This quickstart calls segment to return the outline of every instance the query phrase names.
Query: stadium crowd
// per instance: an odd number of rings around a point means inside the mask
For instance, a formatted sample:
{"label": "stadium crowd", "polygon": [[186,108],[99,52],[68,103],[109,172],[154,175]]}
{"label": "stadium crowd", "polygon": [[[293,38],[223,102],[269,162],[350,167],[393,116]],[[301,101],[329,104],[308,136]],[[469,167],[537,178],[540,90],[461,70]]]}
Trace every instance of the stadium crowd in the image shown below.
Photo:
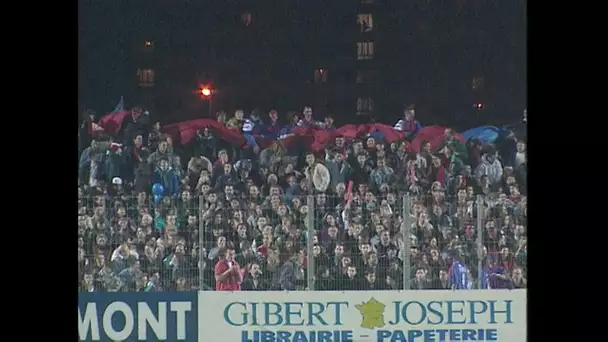
{"label": "stadium crowd", "polygon": [[[266,119],[257,109],[247,117],[239,110],[229,119],[223,111],[216,116],[219,123],[241,130],[247,141],[243,147],[228,144],[211,129],[201,129],[192,144],[178,147],[141,108],[133,108],[117,135],[109,136],[94,121],[94,112],[86,111],[80,133],[78,205],[78,285],[80,291],[176,291],[233,289],[222,284],[235,280],[240,290],[306,290],[308,265],[314,261],[315,290],[358,290],[403,289],[403,259],[410,257],[409,289],[516,288],[526,287],[527,267],[526,142],[512,132],[489,144],[474,138],[462,143],[448,127],[438,147],[423,141],[419,152],[408,151],[407,144],[422,127],[415,118],[415,107],[408,106],[394,128],[406,133],[404,139],[389,143],[380,136],[368,135],[352,139],[337,135],[324,151],[314,153],[298,145],[285,147],[278,138],[289,136],[295,127],[333,128],[331,117],[319,122],[312,119],[312,109],[306,106],[301,115],[291,112],[287,125],[280,125],[277,111],[271,111]],[[314,244],[311,255],[307,255],[307,195],[314,195]],[[407,194],[410,199],[410,236],[402,236],[402,199]],[[251,138],[255,133],[278,139],[268,147],[262,148]],[[157,202],[152,194],[152,184],[162,184],[163,195]],[[328,187],[321,192],[311,183],[315,177]],[[314,168],[320,162],[330,175],[317,174]],[[456,264],[466,279],[454,280]],[[476,195],[483,195],[482,213],[478,209]],[[482,234],[483,248],[477,245],[478,234]],[[410,249],[405,251],[404,239],[410,239]],[[477,227],[479,214],[484,226]],[[479,257],[484,267],[478,269]]]}

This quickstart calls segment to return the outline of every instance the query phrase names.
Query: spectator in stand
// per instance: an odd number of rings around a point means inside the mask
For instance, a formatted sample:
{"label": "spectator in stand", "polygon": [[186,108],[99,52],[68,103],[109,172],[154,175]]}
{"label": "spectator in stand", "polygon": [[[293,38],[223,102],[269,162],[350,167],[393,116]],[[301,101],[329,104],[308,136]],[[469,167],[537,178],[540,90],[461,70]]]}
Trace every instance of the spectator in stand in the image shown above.
{"label": "spectator in stand", "polygon": [[161,159],[158,163],[159,166],[156,168],[154,176],[154,183],[162,184],[164,188],[164,195],[172,198],[176,198],[180,192],[180,183],[178,175],[176,171],[169,165],[169,161],[165,159]]}
{"label": "spectator in stand", "polygon": [[490,185],[497,185],[502,179],[503,172],[503,168],[501,163],[497,156],[496,150],[491,146],[482,157],[479,165],[476,170],[476,175],[479,180],[482,176],[486,176],[488,181]]}
{"label": "spectator in stand", "polygon": [[160,161],[163,160],[167,161],[173,160],[174,156],[172,149],[169,145],[168,141],[161,141],[158,145],[158,149],[149,155],[148,159],[148,163],[156,167],[160,167]]}
{"label": "spectator in stand", "polygon": [[297,126],[306,128],[310,127],[325,128],[326,123],[325,122],[315,121],[313,118],[313,114],[312,107],[308,106],[305,106],[302,113],[303,117],[297,122]]}
{"label": "spectator in stand", "polygon": [[122,125],[123,135],[123,140],[125,144],[130,145],[136,135],[142,135],[148,137],[152,127],[150,127],[149,112],[147,111],[143,111],[143,109],[139,107],[133,107],[129,117],[128,115]]}
{"label": "spectator in stand", "polygon": [[289,121],[281,130],[279,137],[279,139],[283,139],[291,135],[294,129],[296,128],[299,121],[299,117],[297,113],[295,111],[291,111],[287,113],[287,118]]}
{"label": "spectator in stand", "polygon": [[242,133],[245,138],[247,143],[247,147],[251,147],[259,151],[260,148],[257,143],[254,137],[254,134],[257,135],[263,131],[263,123],[259,116],[259,110],[253,110],[249,118],[243,118]]}
{"label": "spectator in stand", "polygon": [[412,104],[405,107],[404,112],[403,119],[401,119],[395,124],[394,128],[397,130],[405,133],[407,139],[412,139],[418,132],[422,127],[419,121],[415,120],[415,105]]}
{"label": "spectator in stand", "polygon": [[[451,257],[459,261],[458,286],[462,288],[521,288],[527,285],[527,238],[526,159],[525,142],[515,133],[490,145],[475,139],[463,145],[448,128],[439,147],[423,141],[420,152],[408,151],[407,140],[413,138],[420,127],[413,107],[407,107],[400,128],[409,132],[407,139],[388,143],[379,136],[334,136],[320,155],[299,147],[286,147],[280,139],[262,150],[252,138],[243,147],[229,144],[212,128],[200,129],[191,145],[174,149],[171,140],[156,124],[152,127],[145,111],[135,107],[122,131],[115,136],[90,138],[79,159],[79,257],[79,288],[84,291],[151,291],[203,289],[234,290],[302,290],[306,288],[309,265],[315,264],[315,290],[344,290],[403,289],[403,260],[409,259],[411,274],[405,274],[411,289],[449,289],[456,279],[450,279]],[[312,107],[304,107],[302,120],[293,112],[286,115],[287,125],[281,126],[277,110],[270,111],[268,124],[262,123],[256,110],[247,119],[242,109],[227,121],[224,112],[218,113],[218,122],[249,135],[290,136],[296,127],[332,127],[332,119],[320,124],[313,120]],[[327,190],[320,191],[310,184],[313,167],[320,163],[326,166],[330,175]],[[312,254],[307,256],[308,195],[315,195]],[[410,195],[410,236],[402,236],[402,197]],[[151,200],[152,183],[163,183],[165,193],[159,204]],[[483,196],[482,211],[478,210],[477,194]],[[410,239],[410,249],[405,251],[405,239]]]}
{"label": "spectator in stand", "polygon": [[79,129],[79,153],[85,148],[90,145],[92,139],[96,139],[103,135],[103,129],[100,125],[95,122],[96,112],[92,110],[88,109],[83,112],[82,117],[83,119]]}
{"label": "spectator in stand", "polygon": [[225,248],[221,248],[218,253],[219,259],[215,266],[215,270],[216,290],[225,291],[233,291],[240,290],[243,279],[240,267],[237,261],[233,259],[234,255],[234,248],[229,246]]}
{"label": "spectator in stand", "polygon": [[262,272],[260,266],[256,261],[250,264],[248,272],[243,281],[242,290],[247,291],[266,291],[267,287],[265,281],[261,278]]}
{"label": "spectator in stand", "polygon": [[278,111],[273,109],[268,113],[269,120],[268,124],[262,126],[259,133],[263,136],[268,138],[272,140],[277,140],[284,126],[279,122],[279,118]]}
{"label": "spectator in stand", "polygon": [[336,127],[334,125],[334,120],[333,116],[329,115],[328,114],[325,118],[323,125],[326,130],[331,131],[335,131],[336,129]]}

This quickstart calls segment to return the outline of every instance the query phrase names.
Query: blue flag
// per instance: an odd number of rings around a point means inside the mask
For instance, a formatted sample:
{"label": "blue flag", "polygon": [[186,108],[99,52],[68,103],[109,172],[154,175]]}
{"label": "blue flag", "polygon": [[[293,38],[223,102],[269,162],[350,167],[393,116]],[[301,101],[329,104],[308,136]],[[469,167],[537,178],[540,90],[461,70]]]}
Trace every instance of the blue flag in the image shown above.
{"label": "blue flag", "polygon": [[119,112],[124,110],[124,99],[122,95],[119,102],[116,106],[113,111],[114,112]]}

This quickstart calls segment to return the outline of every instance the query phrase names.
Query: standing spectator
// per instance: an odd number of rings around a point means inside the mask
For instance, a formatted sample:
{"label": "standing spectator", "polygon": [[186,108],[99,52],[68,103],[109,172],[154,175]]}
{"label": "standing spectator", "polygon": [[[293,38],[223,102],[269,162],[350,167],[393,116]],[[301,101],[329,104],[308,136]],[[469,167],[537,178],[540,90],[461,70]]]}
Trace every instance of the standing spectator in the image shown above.
{"label": "standing spectator", "polygon": [[500,263],[496,262],[496,256],[490,255],[487,260],[487,268],[484,269],[483,272],[481,284],[482,284],[481,288],[496,289],[511,289],[513,284],[504,267]]}
{"label": "standing spectator", "polygon": [[467,266],[460,261],[456,255],[454,255],[452,264],[448,271],[449,275],[449,279],[452,290],[453,289],[465,290],[469,288],[468,274],[468,270]]}
{"label": "standing spectator", "polygon": [[135,291],[136,284],[136,280],[138,277],[140,272],[139,269],[140,264],[135,256],[131,255],[128,259],[128,267],[119,272],[119,276],[122,283],[129,291]]}
{"label": "standing spectator", "polygon": [[515,155],[517,151],[517,138],[514,131],[510,130],[508,134],[504,137],[499,137],[494,143],[502,159],[503,164],[508,165],[515,165]]}
{"label": "standing spectator", "polygon": [[123,138],[126,144],[129,145],[131,144],[135,136],[140,135],[148,137],[149,131],[150,120],[148,111],[143,111],[141,107],[133,107],[131,110],[131,115],[126,116],[124,121],[122,125],[123,131]]}
{"label": "standing spectator", "polygon": [[230,163],[224,163],[223,166],[223,174],[216,179],[214,186],[214,191],[220,191],[227,186],[234,186],[238,184],[237,178]]}
{"label": "standing spectator", "polygon": [[477,169],[477,168],[481,162],[481,155],[483,147],[482,143],[477,138],[473,138],[473,139],[468,140],[466,144],[468,150],[469,156],[469,166],[473,168],[473,169]]}
{"label": "standing spectator", "polygon": [[486,151],[486,153],[482,156],[481,161],[475,172],[478,179],[481,180],[482,176],[486,176],[488,181],[490,185],[498,184],[501,180],[503,172],[502,164],[497,157],[496,151],[494,147],[489,147]]}
{"label": "standing spectator", "polygon": [[280,268],[280,276],[279,281],[281,290],[287,290],[291,291],[296,290],[296,268],[293,256],[289,254],[289,251],[285,251],[280,254],[282,261],[282,265]]}
{"label": "standing spectator", "polygon": [[307,128],[312,127],[316,127],[318,123],[314,121],[312,107],[308,106],[305,106],[302,113],[303,117],[297,122],[297,126],[300,127]]}
{"label": "standing spectator", "polygon": [[216,153],[218,145],[218,141],[211,127],[206,127],[196,132],[195,145],[194,151],[196,156],[197,155],[213,156],[217,154]]}
{"label": "standing spectator", "polygon": [[241,130],[243,125],[244,119],[244,111],[241,109],[237,109],[234,114],[234,116],[227,121],[226,126],[232,128],[236,129]]}
{"label": "standing spectator", "polygon": [[161,126],[160,127],[160,122],[157,121],[152,127],[149,133],[145,142],[151,149],[156,150],[161,140],[163,135],[160,130]]}
{"label": "standing spectator", "polygon": [[166,258],[170,261],[168,267],[172,270],[171,279],[172,282],[176,281],[180,278],[184,278],[193,267],[190,258],[186,256],[184,243],[186,241],[180,241],[174,248],[174,253]]}
{"label": "standing spectator", "polygon": [[272,109],[268,114],[269,118],[269,122],[261,128],[261,134],[265,137],[272,140],[277,140],[280,135],[283,127],[279,121],[279,116],[277,110]]}
{"label": "standing spectator", "polygon": [[[79,165],[79,177],[82,181],[90,178],[92,179],[96,179],[98,170],[97,163],[101,158],[100,154],[101,154],[100,148],[98,142],[95,140],[90,140],[90,146],[86,147],[82,152],[80,156]],[[93,187],[96,182],[89,180],[88,185]]]}
{"label": "standing spectator", "polygon": [[215,271],[214,269],[216,284],[216,290],[225,291],[236,291],[241,290],[241,284],[243,279],[239,264],[233,258],[234,248],[229,246],[229,247],[220,249],[218,253],[219,260],[215,265]]}
{"label": "standing spectator", "polygon": [[167,141],[161,141],[158,146],[158,150],[150,154],[148,158],[148,163],[154,168],[158,167],[161,160],[165,160],[168,161],[172,160],[174,156],[172,152],[169,148],[169,145]]}
{"label": "standing spectator", "polygon": [[281,130],[279,137],[279,139],[283,139],[292,135],[295,128],[298,127],[299,118],[298,114],[294,111],[289,111],[287,115],[288,124],[284,126]]}
{"label": "standing spectator", "polygon": [[525,166],[527,162],[527,158],[526,143],[523,141],[518,141],[516,146],[516,150],[513,160],[514,158],[514,165],[517,170],[521,167],[525,167]]}
{"label": "standing spectator", "polygon": [[390,182],[390,178],[394,175],[394,170],[390,167],[386,166],[384,159],[378,159],[376,168],[371,172],[370,177],[371,185],[376,189],[380,189],[381,184]]}
{"label": "standing spectator", "polygon": [[134,189],[135,193],[142,193],[146,194],[148,192],[154,176],[153,171],[150,165],[146,159],[143,159],[138,165],[134,171]]}
{"label": "standing spectator", "polygon": [[405,107],[403,115],[403,119],[401,119],[395,124],[394,128],[405,133],[407,139],[412,139],[418,132],[422,128],[420,122],[415,119],[415,105],[412,104]]}
{"label": "standing spectator", "polygon": [[109,149],[106,153],[104,165],[104,173],[106,178],[111,180],[117,177],[119,178],[123,178],[124,163],[123,150],[121,144],[112,142]]}
{"label": "standing spectator", "polygon": [[83,150],[87,146],[91,143],[91,140],[96,139],[103,135],[104,131],[102,127],[98,125],[95,121],[96,112],[92,110],[88,109],[83,112],[82,116],[82,120],[81,124],[79,128],[79,152]]}
{"label": "standing spectator", "polygon": [[146,161],[149,155],[148,149],[144,146],[143,141],[142,135],[138,135],[134,137],[132,146],[128,147],[127,151],[125,151],[124,161],[125,170],[124,174],[127,181],[132,182],[135,178],[135,173],[143,162]]}
{"label": "standing spectator", "polygon": [[169,162],[164,159],[159,161],[159,166],[156,168],[154,176],[154,183],[158,183],[163,185],[164,189],[164,195],[173,198],[177,198],[180,192],[180,185],[179,178],[173,168],[169,166]]}
{"label": "standing spectator", "polygon": [[243,291],[263,291],[268,290],[264,280],[261,276],[262,272],[260,269],[260,265],[256,262],[249,265],[249,271],[245,277],[243,281],[242,288]]}

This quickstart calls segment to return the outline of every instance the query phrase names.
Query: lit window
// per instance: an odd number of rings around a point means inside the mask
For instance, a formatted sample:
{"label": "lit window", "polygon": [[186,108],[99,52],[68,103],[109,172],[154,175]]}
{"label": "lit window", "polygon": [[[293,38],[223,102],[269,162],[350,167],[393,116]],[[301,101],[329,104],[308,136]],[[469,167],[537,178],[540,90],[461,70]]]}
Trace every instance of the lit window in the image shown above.
{"label": "lit window", "polygon": [[246,12],[241,15],[241,19],[244,25],[246,26],[250,26],[252,22],[252,17],[251,13],[247,12]]}
{"label": "lit window", "polygon": [[328,73],[327,69],[315,69],[314,76],[314,82],[317,83],[326,83],[327,81]]}
{"label": "lit window", "polygon": [[148,48],[151,48],[153,45],[152,41],[148,40],[147,39],[144,43],[144,46]]}
{"label": "lit window", "polygon": [[481,90],[485,88],[485,81],[483,77],[474,77],[472,80],[471,86],[472,90]]}
{"label": "lit window", "polygon": [[143,87],[149,87],[154,86],[154,71],[151,69],[138,69],[137,71],[137,75],[139,79],[139,85]]}
{"label": "lit window", "polygon": [[359,14],[357,17],[357,23],[360,27],[361,32],[371,32],[373,28],[373,25],[372,14]]}
{"label": "lit window", "polygon": [[357,45],[357,59],[359,60],[363,60],[372,59],[374,55],[374,42],[358,42]]}
{"label": "lit window", "polygon": [[357,101],[357,115],[368,115],[372,113],[373,111],[373,100],[370,98],[358,98]]}

